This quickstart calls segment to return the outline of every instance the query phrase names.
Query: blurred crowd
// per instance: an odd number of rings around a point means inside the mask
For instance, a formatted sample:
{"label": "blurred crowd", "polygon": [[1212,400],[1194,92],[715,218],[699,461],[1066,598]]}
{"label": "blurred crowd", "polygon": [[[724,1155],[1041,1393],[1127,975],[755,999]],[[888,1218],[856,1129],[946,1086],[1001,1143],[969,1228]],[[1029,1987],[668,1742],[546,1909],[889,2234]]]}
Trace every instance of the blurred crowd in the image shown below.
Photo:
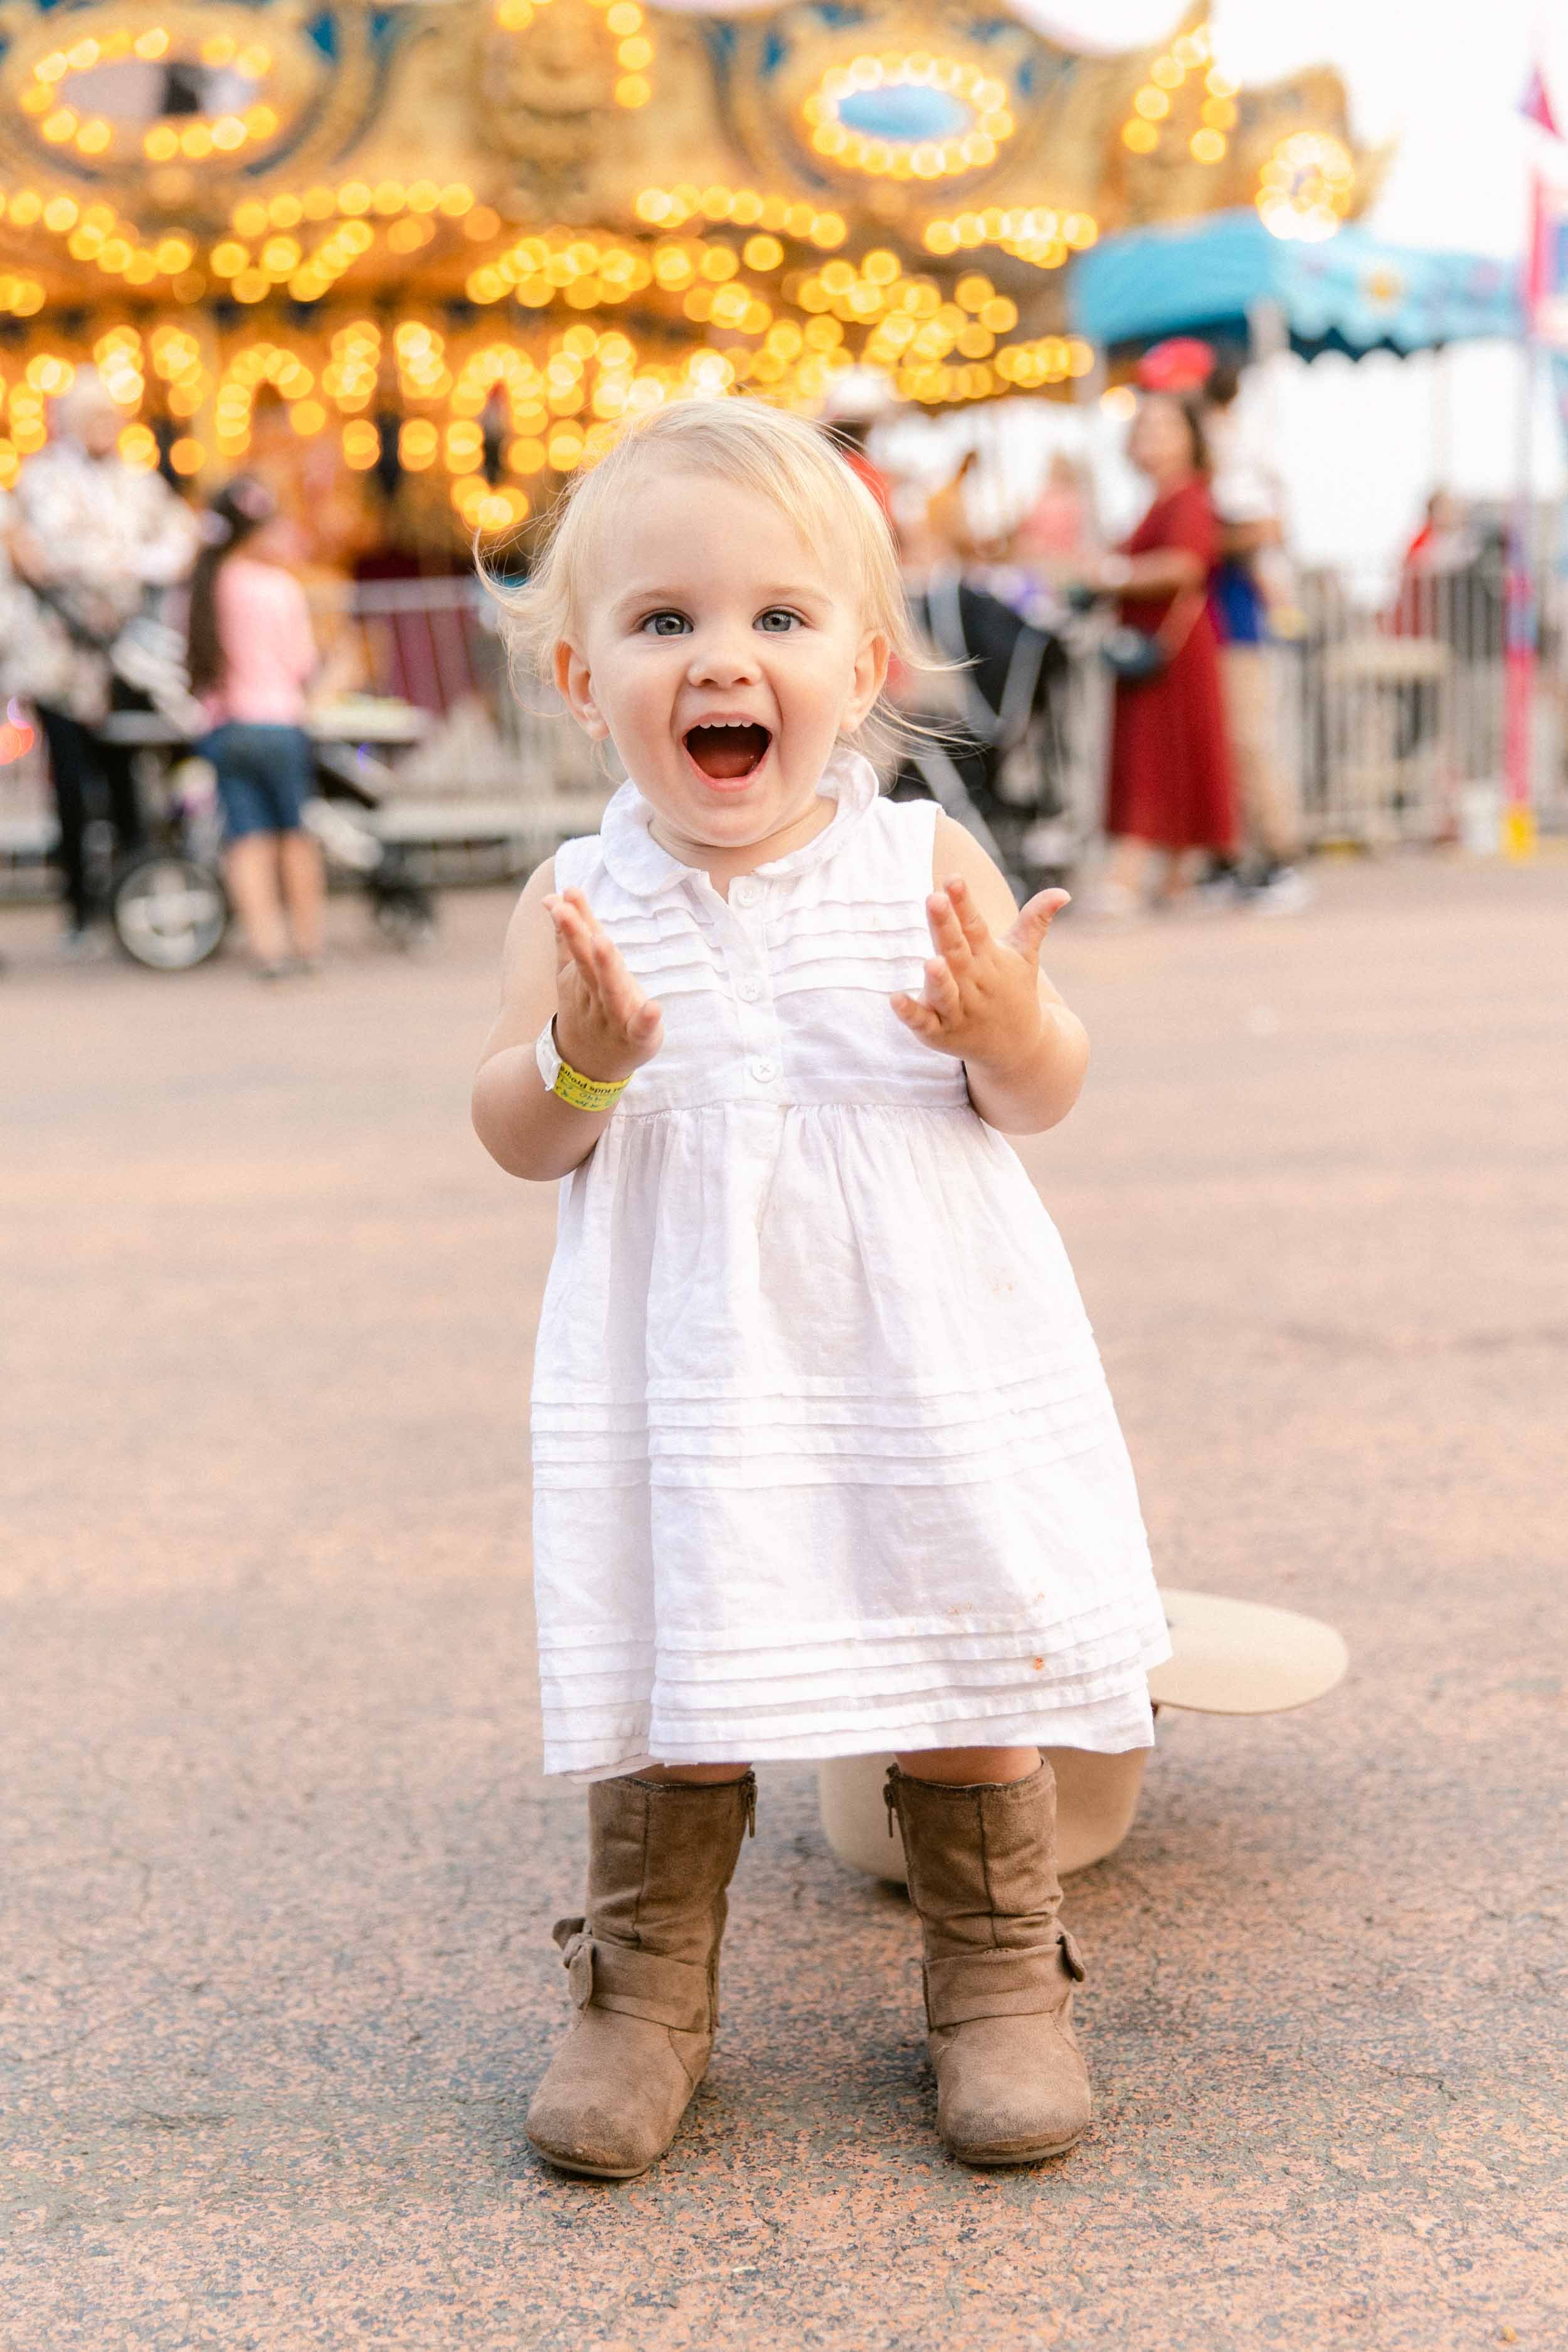
{"label": "blurred crowd", "polygon": [[1130,424],[1126,454],[1146,488],[1146,507],[1133,530],[1113,542],[1101,528],[1090,472],[1062,449],[1050,457],[1038,493],[1000,530],[985,518],[981,450],[966,450],[951,478],[931,493],[891,480],[881,490],[900,534],[917,611],[952,602],[956,579],[965,627],[931,630],[936,654],[947,659],[982,656],[983,602],[990,599],[1051,640],[1077,644],[1076,616],[1098,612],[1093,656],[1110,673],[1112,698],[1102,817],[1108,856],[1084,902],[1098,916],[1119,919],[1185,901],[1289,912],[1307,904],[1297,790],[1277,757],[1268,648],[1277,616],[1287,625],[1294,592],[1276,478],[1238,423],[1237,371],[1210,363],[1197,384],[1142,391]]}
{"label": "blurred crowd", "polygon": [[[932,794],[984,840],[1023,888],[1074,871],[1081,907],[1111,920],[1182,904],[1289,913],[1307,904],[1299,777],[1279,755],[1270,644],[1300,625],[1278,476],[1241,400],[1238,375],[1200,345],[1167,345],[1182,367],[1146,364],[1125,448],[1143,488],[1143,512],[1125,535],[1103,530],[1091,473],[1059,446],[1026,498],[983,446],[964,447],[942,480],[891,469],[907,441],[870,416],[840,415],[830,428],[893,525],[930,663],[893,684],[909,721],[889,780],[896,794]],[[257,971],[268,978],[312,968],[321,956],[323,868],[304,810],[312,773],[306,698],[354,685],[349,636],[321,664],[300,575],[310,550],[276,488],[255,476],[237,478],[198,509],[161,474],[126,464],[118,447],[124,417],[95,373],[84,368],[52,406],[50,437],[0,499],[0,705],[29,706],[44,738],[56,812],[68,956],[99,952],[101,883],[87,846],[96,812],[123,862],[143,840],[127,713],[151,711],[211,762],[223,823],[223,880]],[[1398,587],[1380,623],[1387,639],[1434,644],[1453,628],[1453,583],[1481,579],[1495,556],[1452,499],[1436,493],[1406,552]],[[1066,680],[1103,674],[1110,708],[1100,810],[1064,805]],[[1399,757],[1433,732],[1436,687],[1410,663],[1387,698]],[[1478,634],[1471,598],[1457,660],[1496,651],[1501,600]],[[1081,852],[1098,816],[1105,854],[1085,876]]]}
{"label": "blurred crowd", "polygon": [[127,465],[118,451],[124,416],[94,371],[83,369],[52,406],[50,441],[23,466],[13,494],[0,499],[0,701],[21,697],[34,709],[47,746],[66,914],[65,953],[75,958],[98,952],[99,890],[87,852],[89,815],[101,809],[121,860],[142,847],[144,822],[133,772],[134,732],[114,723],[132,711],[162,718],[210,761],[224,820],[224,880],[258,973],[268,980],[316,965],[321,953],[324,874],[321,850],[302,820],[312,773],[305,698],[321,668],[297,569],[305,551],[300,532],[264,482],[239,477],[197,512],[156,472]]}

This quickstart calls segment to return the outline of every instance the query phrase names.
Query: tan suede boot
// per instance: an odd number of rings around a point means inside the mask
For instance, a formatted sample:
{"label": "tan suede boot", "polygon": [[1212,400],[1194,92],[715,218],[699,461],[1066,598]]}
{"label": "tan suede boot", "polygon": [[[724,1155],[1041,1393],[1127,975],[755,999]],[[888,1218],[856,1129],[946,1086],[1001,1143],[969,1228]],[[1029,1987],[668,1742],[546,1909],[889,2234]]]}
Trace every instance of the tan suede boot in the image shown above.
{"label": "tan suede boot", "polygon": [[524,2126],[532,2146],[561,2169],[597,2178],[627,2179],[642,2174],[666,2152],[709,2063],[718,2018],[718,1960],[727,1911],[726,1892],[748,1823],[754,1830],[755,1779],[749,1771],[741,1780],[712,1786],[663,1784],[630,1778],[596,1782],[589,1793],[590,1850],[586,1916],[561,1920],[552,1931],[564,1958],[576,2015],[531,2101]]}
{"label": "tan suede boot", "polygon": [[889,1809],[900,1821],[908,1864],[910,1892],[923,1926],[928,2047],[938,2082],[937,2131],[951,2154],[980,2167],[1025,2163],[1062,2153],[1076,2142],[1090,2119],[1090,2087],[1071,2025],[1072,1988],[1086,1974],[1073,1940],[1057,1918],[1061,1894],[1055,1865],[1055,1783],[1048,1763],[1019,1782],[961,1787],[921,1781],[890,1767],[886,1784]]}

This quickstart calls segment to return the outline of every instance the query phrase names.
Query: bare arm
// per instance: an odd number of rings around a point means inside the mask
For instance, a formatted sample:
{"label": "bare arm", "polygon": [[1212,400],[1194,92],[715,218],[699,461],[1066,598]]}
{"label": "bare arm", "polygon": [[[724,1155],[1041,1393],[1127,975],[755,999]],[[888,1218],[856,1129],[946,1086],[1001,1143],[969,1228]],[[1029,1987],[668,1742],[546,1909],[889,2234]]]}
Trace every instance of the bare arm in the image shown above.
{"label": "bare arm", "polygon": [[1251,521],[1222,524],[1220,535],[1223,552],[1227,558],[1243,559],[1264,549],[1282,544],[1282,533],[1279,522],[1271,518]]}
{"label": "bare arm", "polygon": [[658,1050],[663,1034],[658,1006],[644,996],[579,891],[556,895],[552,859],[531,875],[512,918],[503,953],[502,1007],[483,1048],[473,1087],[472,1114],[476,1133],[500,1166],[517,1177],[547,1182],[567,1174],[588,1157],[615,1112],[584,1111],[548,1091],[540,1077],[534,1053],[537,1037],[553,1017],[560,1056],[586,1077],[607,1081],[628,1076]]}
{"label": "bare arm", "polygon": [[1087,1067],[1089,1046],[1082,1025],[1037,964],[1041,947],[1053,918],[1068,900],[1065,891],[1039,892],[1019,914],[1005,878],[966,829],[939,813],[933,849],[933,891],[926,905],[936,955],[927,965],[923,1000],[894,996],[894,1011],[929,1046],[962,1057],[972,1103],[986,1123],[1006,1133],[1034,1133],[1058,1124],[1077,1101]]}
{"label": "bare arm", "polygon": [[1087,568],[1087,585],[1133,599],[1156,599],[1200,586],[1206,578],[1206,568],[1197,554],[1185,548],[1167,546],[1130,557],[1110,554]]}

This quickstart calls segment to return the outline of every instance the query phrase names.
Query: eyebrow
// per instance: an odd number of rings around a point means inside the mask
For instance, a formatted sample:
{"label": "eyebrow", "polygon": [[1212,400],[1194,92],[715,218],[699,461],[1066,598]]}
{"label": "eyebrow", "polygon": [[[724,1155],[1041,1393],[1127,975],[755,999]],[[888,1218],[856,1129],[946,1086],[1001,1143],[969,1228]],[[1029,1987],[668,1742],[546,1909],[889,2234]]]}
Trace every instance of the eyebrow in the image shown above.
{"label": "eyebrow", "polygon": [[[655,583],[647,586],[636,585],[618,595],[610,605],[612,616],[618,617],[637,608],[657,609],[665,606],[679,608],[692,601],[689,590]],[[826,584],[810,586],[798,583],[770,583],[756,597],[756,609],[761,610],[781,604],[820,604],[833,601],[833,591]]]}

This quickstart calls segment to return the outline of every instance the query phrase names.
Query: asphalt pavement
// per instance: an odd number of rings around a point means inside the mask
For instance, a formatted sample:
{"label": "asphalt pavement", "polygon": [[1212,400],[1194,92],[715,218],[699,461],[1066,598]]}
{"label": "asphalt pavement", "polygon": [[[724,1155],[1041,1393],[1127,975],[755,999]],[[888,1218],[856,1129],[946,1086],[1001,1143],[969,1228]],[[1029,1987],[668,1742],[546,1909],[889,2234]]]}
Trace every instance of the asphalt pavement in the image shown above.
{"label": "asphalt pavement", "polygon": [[808,1770],[770,1769],[734,1894],[720,2053],[682,2138],[658,2172],[623,2188],[552,2177],[526,2147],[521,2116],[567,2007],[548,1923],[578,1903],[582,1797],[540,1776],[528,1600],[527,1379],[553,1200],[496,1171],[468,1130],[467,1082],[492,1005],[504,897],[450,896],[435,954],[407,962],[374,945],[358,904],[333,904],[334,960],[320,980],[262,988],[232,959],[184,979],[57,962],[47,911],[0,908],[0,1289],[5,1359],[0,1491],[0,2336],[6,2352],[1335,2352],[1568,2347],[1563,1443],[1568,1362],[1568,858],[1518,870],[1428,858],[1326,866],[1306,916],[1057,928],[1051,966],[1095,1041],[1089,1092],[1065,1128],[1025,1150],[1078,1267],[1129,1435],[1163,1580],[1310,1611],[1345,1632],[1351,1676],[1317,1707],[1263,1722],[1165,1717],[1139,1822],[1121,1853],[1069,1885],[1098,2122],[1066,2161],[1006,2175],[967,2174],[934,2144],[910,1910],[826,1851]]}

